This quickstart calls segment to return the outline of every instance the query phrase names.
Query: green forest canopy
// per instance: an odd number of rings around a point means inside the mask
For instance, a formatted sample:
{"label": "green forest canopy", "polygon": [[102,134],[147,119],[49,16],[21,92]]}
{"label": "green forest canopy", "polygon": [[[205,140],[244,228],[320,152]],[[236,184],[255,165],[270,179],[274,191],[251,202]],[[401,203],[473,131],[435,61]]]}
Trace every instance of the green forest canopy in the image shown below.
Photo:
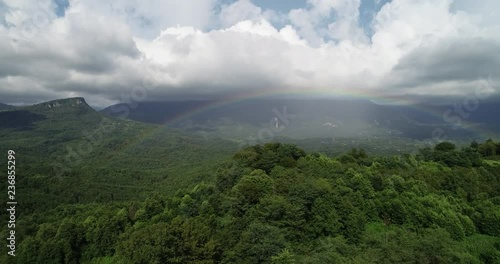
{"label": "green forest canopy", "polygon": [[65,205],[43,212],[37,212],[25,217],[21,225],[24,233],[16,259],[18,263],[459,263],[500,263],[500,166],[498,162],[484,159],[495,154],[492,140],[482,144],[472,143],[470,147],[458,150],[451,143],[440,143],[432,149],[422,149],[417,156],[406,155],[390,157],[368,156],[362,149],[355,149],[341,156],[332,158],[316,153],[307,153],[293,145],[273,143],[245,148],[217,168],[215,182],[199,183],[194,188],[178,191],[173,197],[155,193],[142,202],[120,202]]}

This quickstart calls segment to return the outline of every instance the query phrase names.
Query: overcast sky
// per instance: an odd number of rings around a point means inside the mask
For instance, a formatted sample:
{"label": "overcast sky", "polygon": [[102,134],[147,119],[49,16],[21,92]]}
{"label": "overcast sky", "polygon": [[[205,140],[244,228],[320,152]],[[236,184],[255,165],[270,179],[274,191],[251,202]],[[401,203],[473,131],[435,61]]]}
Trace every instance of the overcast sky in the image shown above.
{"label": "overcast sky", "polygon": [[0,0],[0,103],[27,104],[65,97],[84,96],[92,106],[104,106],[121,101],[131,94],[143,100],[156,100],[182,98],[214,98],[251,92],[306,93],[339,96],[356,94],[375,99],[386,98],[466,97],[473,95],[476,88],[487,79],[489,89],[498,93],[500,67],[500,0],[278,0],[69,0]]}

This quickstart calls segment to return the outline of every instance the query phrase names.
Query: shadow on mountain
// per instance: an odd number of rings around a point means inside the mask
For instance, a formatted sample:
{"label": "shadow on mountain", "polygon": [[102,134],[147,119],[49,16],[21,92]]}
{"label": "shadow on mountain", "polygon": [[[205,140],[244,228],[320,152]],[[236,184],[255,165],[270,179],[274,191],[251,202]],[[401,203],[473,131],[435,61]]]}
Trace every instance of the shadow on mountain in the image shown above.
{"label": "shadow on mountain", "polygon": [[12,111],[0,112],[0,128],[11,128],[21,130],[32,130],[34,123],[38,121],[45,120],[46,118],[45,116],[33,113],[29,111],[23,110],[16,111]]}

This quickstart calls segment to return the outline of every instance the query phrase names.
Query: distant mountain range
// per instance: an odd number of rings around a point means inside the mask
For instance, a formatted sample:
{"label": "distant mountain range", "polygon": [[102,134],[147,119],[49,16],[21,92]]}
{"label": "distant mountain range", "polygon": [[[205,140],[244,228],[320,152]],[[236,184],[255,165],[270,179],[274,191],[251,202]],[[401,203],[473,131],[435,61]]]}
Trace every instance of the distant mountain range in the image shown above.
{"label": "distant mountain range", "polygon": [[[215,101],[144,102],[131,106],[124,104],[118,104],[101,110],[105,115],[118,117],[124,113],[123,109],[127,109],[127,118],[142,122],[161,124],[190,131],[210,132],[224,134],[219,128],[223,127],[226,132],[239,127],[252,126],[250,135],[259,129],[268,127],[273,124],[278,112],[282,112],[286,108],[287,114],[292,114],[296,117],[287,124],[282,124],[288,128],[283,130],[282,135],[296,138],[319,137],[358,137],[378,135],[401,135],[405,137],[416,139],[424,139],[431,138],[436,135],[444,135],[448,138],[474,138],[483,139],[499,133],[500,127],[497,116],[500,111],[500,104],[493,102],[484,102],[471,112],[471,107],[448,105],[379,105],[370,101],[356,100],[305,100],[295,99],[284,100],[262,99],[226,104]],[[233,133],[229,137],[237,137],[242,135]]]}
{"label": "distant mountain range", "polygon": [[[500,105],[495,102],[482,102],[477,109],[458,108],[453,105],[382,105],[364,100],[323,100],[289,99],[285,100],[269,99],[249,100],[237,102],[201,101],[144,102],[135,105],[119,104],[108,107],[98,112],[88,105],[82,97],[50,101],[26,107],[17,107],[1,104],[0,119],[0,131],[31,131],[35,134],[42,134],[62,141],[76,139],[72,132],[81,134],[81,131],[95,126],[106,116],[121,124],[134,124],[134,130],[153,129],[158,124],[165,128],[179,129],[185,136],[194,137],[199,136],[232,140],[241,145],[259,144],[274,140],[296,143],[311,151],[318,148],[311,149],[299,142],[307,142],[307,146],[331,147],[324,142],[350,142],[356,145],[360,144],[353,141],[338,139],[360,139],[368,141],[389,142],[400,137],[399,142],[411,142],[415,140],[432,143],[438,140],[456,140],[467,142],[474,140],[483,141],[488,138],[498,139],[500,134],[500,123],[497,116],[500,111]],[[123,121],[117,116],[151,125]]]}

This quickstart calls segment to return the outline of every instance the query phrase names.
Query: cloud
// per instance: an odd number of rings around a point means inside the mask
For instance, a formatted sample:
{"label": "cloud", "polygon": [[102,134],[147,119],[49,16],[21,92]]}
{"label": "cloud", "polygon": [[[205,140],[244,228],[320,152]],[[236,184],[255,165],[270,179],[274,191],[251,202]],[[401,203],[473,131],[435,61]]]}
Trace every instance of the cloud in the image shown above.
{"label": "cloud", "polygon": [[[324,43],[326,37],[335,40],[346,40],[366,42],[368,39],[363,29],[358,26],[359,18],[359,8],[361,4],[361,0],[308,0],[309,7],[291,10],[289,16],[291,23],[299,29],[301,36],[308,40],[314,47]],[[336,17],[334,22],[329,23],[332,17]],[[321,25],[327,25],[326,27]]]}
{"label": "cloud", "polygon": [[394,68],[393,75],[398,77],[400,86],[410,88],[419,85],[425,85],[434,83],[455,81],[462,82],[468,82],[476,80],[480,76],[486,76],[493,71],[498,73],[500,69],[500,42],[496,41],[490,41],[480,38],[474,39],[451,39],[446,42],[433,43],[428,45],[424,48],[419,48],[404,56]]}
{"label": "cloud", "polygon": [[248,0],[241,0],[218,6],[218,1],[189,0],[185,1],[140,1],[129,0],[106,2],[92,0],[71,2],[63,17],[59,17],[54,13],[56,9],[52,1],[9,1],[0,10],[4,24],[0,23],[0,101],[8,103],[29,103],[70,96],[85,96],[91,104],[101,106],[123,100],[146,82],[155,84],[148,90],[146,100],[185,98],[213,98],[243,93],[278,92],[320,92],[326,96],[359,95],[370,97],[393,97],[465,95],[470,94],[479,77],[492,75],[494,85],[498,84],[496,73],[500,73],[500,27],[498,19],[490,14],[492,8],[498,5],[496,1],[487,0],[484,5],[490,8],[478,8],[465,0],[394,0],[378,10],[368,30],[360,26],[360,0],[309,0],[307,6],[284,14],[257,6]]}
{"label": "cloud", "polygon": [[[498,79],[492,74],[500,72],[500,56],[497,51],[500,50],[500,42],[491,41],[479,38],[475,39],[455,40],[450,39],[444,42],[428,44],[425,48],[420,48],[404,56],[394,68],[390,75],[384,79],[385,86],[398,90],[401,95],[405,94],[425,96],[438,96],[446,98],[455,97],[476,96],[477,89],[487,89],[488,93],[498,92]],[[483,87],[485,82],[487,82],[487,87]],[[492,97],[492,93],[487,96]]]}
{"label": "cloud", "polygon": [[214,11],[217,0],[185,0],[181,1],[175,0],[113,0],[109,1],[93,0],[74,0],[76,3],[70,8],[79,13],[79,8],[84,8],[91,9],[94,14],[110,18],[111,17],[122,20],[128,26],[135,36],[146,38],[154,38],[163,30],[169,27],[178,26],[191,26],[204,30],[216,23]]}
{"label": "cloud", "polygon": [[228,5],[223,5],[220,12],[219,16],[222,23],[222,26],[227,27],[232,26],[237,23],[243,20],[253,20],[257,19],[262,18],[262,9],[256,6],[249,0],[240,0]]}

